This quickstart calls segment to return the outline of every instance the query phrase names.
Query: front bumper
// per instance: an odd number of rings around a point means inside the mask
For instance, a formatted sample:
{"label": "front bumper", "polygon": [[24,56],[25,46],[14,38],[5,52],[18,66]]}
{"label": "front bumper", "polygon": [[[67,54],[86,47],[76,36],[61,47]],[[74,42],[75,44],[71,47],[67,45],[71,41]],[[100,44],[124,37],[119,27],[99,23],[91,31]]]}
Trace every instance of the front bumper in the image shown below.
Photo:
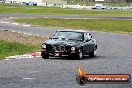
{"label": "front bumper", "polygon": [[49,53],[49,56],[57,57],[61,57],[68,56],[68,53],[62,52],[52,52],[54,53]]}
{"label": "front bumper", "polygon": [[42,50],[41,55],[43,55],[43,56],[48,54],[49,56],[54,57],[62,57],[71,56],[75,56],[76,54],[76,52],[63,52],[59,51],[49,52],[45,50]]}

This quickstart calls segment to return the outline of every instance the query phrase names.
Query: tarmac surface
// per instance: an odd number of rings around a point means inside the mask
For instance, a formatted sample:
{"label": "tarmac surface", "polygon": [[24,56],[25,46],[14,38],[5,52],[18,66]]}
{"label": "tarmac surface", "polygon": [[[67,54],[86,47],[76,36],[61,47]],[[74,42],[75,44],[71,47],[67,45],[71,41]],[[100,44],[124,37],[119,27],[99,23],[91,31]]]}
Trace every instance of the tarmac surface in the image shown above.
{"label": "tarmac surface", "polygon": [[[128,84],[89,84],[82,86],[78,85],[76,82],[76,75],[77,69],[80,65],[81,66],[85,69],[88,74],[128,74],[132,75],[132,35],[123,34],[119,34],[102,32],[90,32],[97,41],[98,45],[97,54],[97,56],[93,58],[85,57],[84,59],[80,60],[71,60],[67,58],[55,58],[45,59],[45,60],[40,57],[32,58],[13,59],[9,60],[0,60],[0,88],[132,88],[132,83]],[[26,26],[10,24],[11,23],[0,23],[0,30],[6,30],[30,34],[43,36],[44,35],[51,36],[54,31],[64,29],[60,28],[57,28],[39,27]]]}
{"label": "tarmac surface", "polygon": [[70,15],[72,16],[68,15],[52,15],[38,14],[21,14],[7,13],[1,13],[0,16],[0,18],[3,18],[8,17],[6,18],[11,17],[37,17],[50,18],[54,18],[67,19],[109,19],[122,20],[132,20],[132,16],[84,16]]}

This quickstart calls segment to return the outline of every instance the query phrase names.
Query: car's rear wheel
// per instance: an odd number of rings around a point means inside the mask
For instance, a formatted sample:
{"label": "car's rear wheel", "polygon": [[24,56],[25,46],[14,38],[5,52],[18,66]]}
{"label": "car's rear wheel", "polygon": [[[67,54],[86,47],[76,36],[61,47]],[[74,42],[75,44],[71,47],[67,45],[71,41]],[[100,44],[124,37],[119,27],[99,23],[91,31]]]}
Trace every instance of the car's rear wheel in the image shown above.
{"label": "car's rear wheel", "polygon": [[44,59],[48,59],[49,58],[49,54],[42,51],[41,54],[42,58]]}
{"label": "car's rear wheel", "polygon": [[41,57],[44,59],[49,59],[49,55],[45,55]]}

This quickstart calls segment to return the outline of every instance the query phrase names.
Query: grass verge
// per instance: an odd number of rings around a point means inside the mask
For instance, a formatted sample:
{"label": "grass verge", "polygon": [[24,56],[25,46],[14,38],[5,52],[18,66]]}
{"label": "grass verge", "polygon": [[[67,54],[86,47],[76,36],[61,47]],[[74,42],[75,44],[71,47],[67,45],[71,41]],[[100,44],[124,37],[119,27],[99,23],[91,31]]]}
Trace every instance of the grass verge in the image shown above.
{"label": "grass verge", "polygon": [[131,25],[132,21],[130,20],[109,20],[103,19],[99,20],[99,19],[97,20],[93,19],[95,20],[91,19],[53,19],[37,18],[26,19],[22,18],[24,19],[15,19],[16,22],[31,24],[37,26],[41,26],[56,27],[70,28],[75,29],[86,29],[92,31],[101,31],[108,32],[123,33],[132,33],[132,23]]}
{"label": "grass verge", "polygon": [[42,37],[38,36],[28,35],[20,33],[8,31],[4,31],[0,30],[0,59],[4,59],[5,57],[15,55],[19,55],[36,51],[40,51],[41,49],[41,47],[40,47],[43,41],[47,40],[47,36],[40,36]]}
{"label": "grass verge", "polygon": [[29,52],[31,52],[39,50],[40,47],[38,46],[28,45],[15,42],[9,42],[4,40],[0,40],[0,59],[2,59],[6,57],[7,56],[16,55],[23,54]]}
{"label": "grass verge", "polygon": [[116,10],[82,10],[72,9],[64,8],[50,7],[36,6],[37,7],[33,6],[26,6],[22,5],[8,4],[0,4],[0,13],[17,13],[32,14],[44,14],[59,15],[76,15],[91,16],[130,16],[132,15],[132,11],[128,11]]}

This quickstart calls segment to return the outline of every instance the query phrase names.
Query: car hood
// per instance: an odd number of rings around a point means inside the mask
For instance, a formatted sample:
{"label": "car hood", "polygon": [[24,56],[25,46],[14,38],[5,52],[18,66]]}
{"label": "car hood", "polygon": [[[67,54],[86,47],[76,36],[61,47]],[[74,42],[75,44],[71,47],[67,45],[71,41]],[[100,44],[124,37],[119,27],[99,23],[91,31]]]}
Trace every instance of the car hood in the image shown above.
{"label": "car hood", "polygon": [[80,41],[70,40],[66,40],[54,39],[50,39],[44,42],[45,44],[56,45],[64,45],[73,46],[78,45],[82,42]]}

